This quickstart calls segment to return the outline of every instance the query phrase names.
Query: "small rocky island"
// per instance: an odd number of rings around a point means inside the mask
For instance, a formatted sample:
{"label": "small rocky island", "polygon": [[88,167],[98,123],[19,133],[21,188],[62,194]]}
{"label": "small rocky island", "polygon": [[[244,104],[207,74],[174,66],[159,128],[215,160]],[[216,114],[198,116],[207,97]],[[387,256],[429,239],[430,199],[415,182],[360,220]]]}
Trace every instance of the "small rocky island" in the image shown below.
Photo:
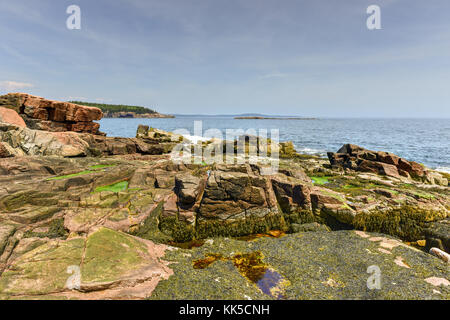
{"label": "small rocky island", "polygon": [[261,116],[238,116],[233,119],[242,120],[317,120],[317,118],[313,118],[293,117],[279,117]]}
{"label": "small rocky island", "polygon": [[[49,100],[17,92],[0,97],[0,299],[445,299],[449,300],[450,202],[449,176],[386,152],[376,152],[346,143],[337,153],[329,152],[328,159],[298,154],[290,142],[279,143],[280,158],[279,171],[267,176],[264,164],[176,164],[168,155],[184,137],[144,126],[138,128],[136,138],[111,138],[101,133],[97,120],[103,116],[99,108]],[[381,272],[381,288],[372,291],[367,285],[369,266],[377,266]],[[238,141],[203,141],[201,148],[221,147]],[[74,266],[80,268],[79,286],[68,286]]]}

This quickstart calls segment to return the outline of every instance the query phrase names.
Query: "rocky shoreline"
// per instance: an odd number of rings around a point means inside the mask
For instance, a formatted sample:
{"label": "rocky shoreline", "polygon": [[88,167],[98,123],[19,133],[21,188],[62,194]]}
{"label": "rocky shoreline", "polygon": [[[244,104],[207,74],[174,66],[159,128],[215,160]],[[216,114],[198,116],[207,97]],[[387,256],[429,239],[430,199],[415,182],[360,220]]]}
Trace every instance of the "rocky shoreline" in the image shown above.
{"label": "rocky shoreline", "polygon": [[125,112],[105,112],[103,118],[141,118],[145,119],[150,118],[176,118],[174,117],[176,116],[157,113],[141,113],[139,114],[135,112],[127,112],[123,111]]}
{"label": "rocky shoreline", "polygon": [[[345,145],[336,153],[328,153],[329,159],[297,154],[290,142],[276,146],[280,152],[279,171],[268,175],[265,164],[174,163],[168,154],[181,142],[189,143],[181,136],[144,126],[139,127],[135,138],[107,138],[93,123],[103,115],[93,108],[55,102],[23,94],[0,96],[0,299],[449,299],[450,207],[449,177],[416,163],[386,152],[376,152],[352,145]],[[377,265],[382,273],[382,289],[370,290],[367,286],[367,267]],[[74,289],[67,286],[70,266],[80,267],[81,284]],[[201,148],[223,148],[231,142],[236,148],[237,142],[210,141],[201,143]]]}

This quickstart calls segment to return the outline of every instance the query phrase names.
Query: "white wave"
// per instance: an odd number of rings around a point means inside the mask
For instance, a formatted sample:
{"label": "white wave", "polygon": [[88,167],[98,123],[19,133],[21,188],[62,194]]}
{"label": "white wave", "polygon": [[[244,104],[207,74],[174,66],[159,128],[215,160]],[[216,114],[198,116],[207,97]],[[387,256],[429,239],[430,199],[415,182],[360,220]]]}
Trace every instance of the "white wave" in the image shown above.
{"label": "white wave", "polygon": [[442,172],[446,173],[450,173],[450,167],[439,167],[434,170]]}
{"label": "white wave", "polygon": [[187,139],[191,142],[191,143],[196,144],[200,141],[204,142],[205,141],[211,140],[211,138],[208,138],[200,136],[184,135],[182,136]]}
{"label": "white wave", "polygon": [[303,148],[296,148],[296,151],[301,154],[316,155],[325,155],[326,153],[326,151],[322,150],[305,147]]}

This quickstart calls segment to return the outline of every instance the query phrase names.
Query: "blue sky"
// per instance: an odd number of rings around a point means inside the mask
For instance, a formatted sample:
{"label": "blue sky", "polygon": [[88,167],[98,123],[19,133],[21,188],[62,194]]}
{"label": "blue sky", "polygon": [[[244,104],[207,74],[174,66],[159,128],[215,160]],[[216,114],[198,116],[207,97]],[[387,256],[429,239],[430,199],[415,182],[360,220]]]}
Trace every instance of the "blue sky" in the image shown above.
{"label": "blue sky", "polygon": [[[90,0],[39,0],[0,0],[0,93],[20,91],[58,100],[83,100],[151,106],[164,113],[203,113],[207,114],[256,113],[327,117],[450,117],[450,2],[446,0],[326,0],[146,0]],[[381,6],[382,30],[368,30],[366,26],[366,8],[372,4]],[[81,30],[67,30],[66,25],[66,8],[72,4],[81,6]]]}

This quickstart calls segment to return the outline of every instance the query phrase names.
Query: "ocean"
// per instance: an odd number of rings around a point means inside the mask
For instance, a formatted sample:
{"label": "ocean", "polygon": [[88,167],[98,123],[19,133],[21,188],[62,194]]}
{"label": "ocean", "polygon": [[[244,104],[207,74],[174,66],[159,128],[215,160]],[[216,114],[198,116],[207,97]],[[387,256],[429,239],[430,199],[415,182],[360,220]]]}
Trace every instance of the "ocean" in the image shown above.
{"label": "ocean", "polygon": [[220,129],[225,138],[226,129],[253,129],[257,132],[261,129],[267,129],[269,138],[271,129],[279,129],[280,141],[293,141],[298,153],[315,154],[325,157],[327,151],[335,152],[344,144],[349,143],[356,144],[371,150],[392,152],[404,158],[424,164],[431,168],[450,173],[450,119],[328,119],[306,120],[279,120],[275,119],[259,120],[253,119],[237,120],[232,117],[194,116],[177,116],[177,118],[169,119],[117,119],[107,118],[100,120],[101,130],[109,136],[124,137],[135,137],[138,125],[142,124],[167,131],[174,131],[178,129],[184,129],[189,131],[191,136],[194,136],[194,121],[201,121],[203,131],[210,129]]}

